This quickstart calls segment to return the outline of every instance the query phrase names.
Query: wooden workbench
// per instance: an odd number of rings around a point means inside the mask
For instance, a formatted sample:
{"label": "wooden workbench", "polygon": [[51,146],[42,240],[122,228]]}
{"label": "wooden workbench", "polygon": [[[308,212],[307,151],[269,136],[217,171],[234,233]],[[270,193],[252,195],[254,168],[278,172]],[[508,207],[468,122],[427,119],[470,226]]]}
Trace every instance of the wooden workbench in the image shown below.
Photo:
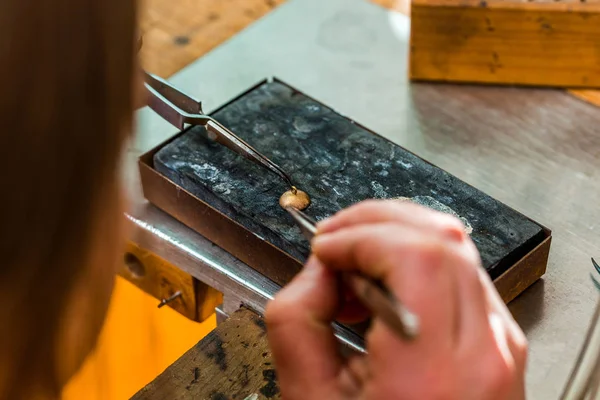
{"label": "wooden workbench", "polygon": [[[535,285],[512,303],[511,309],[531,342],[528,394],[531,399],[555,398],[569,372],[586,329],[597,295],[588,278],[589,256],[600,254],[600,230],[595,228],[600,218],[600,210],[593,199],[600,198],[600,173],[597,162],[600,151],[600,114],[597,109],[561,91],[511,88],[418,84],[412,86],[407,80],[408,20],[358,0],[290,0],[252,27],[174,76],[171,81],[204,100],[208,110],[216,108],[265,77],[275,75],[493,196],[553,229],[555,238],[546,280]],[[225,293],[225,312],[232,315],[241,304],[247,304],[259,314],[278,287],[165,214],[145,205],[138,196],[140,206],[129,218],[135,230],[137,243],[194,277]],[[177,131],[147,110],[140,112],[140,132],[130,154],[132,161]],[[243,368],[236,373],[220,370],[207,381],[198,380],[198,385],[210,387],[210,381],[224,376],[233,380],[245,379]],[[168,376],[186,387],[196,378],[194,369]],[[145,390],[147,398],[161,393]],[[263,380],[262,372],[257,368],[257,380]]]}
{"label": "wooden workbench", "polygon": [[204,399],[217,400],[238,399],[243,400],[280,399],[280,392],[276,379],[276,373],[266,337],[266,330],[264,322],[260,316],[248,309],[240,309],[166,370],[152,382],[133,397],[132,400],[165,400]]}

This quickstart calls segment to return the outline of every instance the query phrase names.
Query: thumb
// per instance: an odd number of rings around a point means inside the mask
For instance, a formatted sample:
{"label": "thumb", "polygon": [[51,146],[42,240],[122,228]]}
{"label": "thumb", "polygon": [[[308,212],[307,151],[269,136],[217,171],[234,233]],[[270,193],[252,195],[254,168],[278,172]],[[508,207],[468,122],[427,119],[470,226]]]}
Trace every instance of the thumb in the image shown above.
{"label": "thumb", "polygon": [[327,398],[326,393],[331,392],[342,364],[337,348],[337,344],[331,325],[339,306],[338,292],[335,274],[323,266],[315,257],[311,257],[304,268],[289,285],[283,288],[267,306],[266,315],[268,337],[277,369],[278,378],[282,391],[288,399]]}

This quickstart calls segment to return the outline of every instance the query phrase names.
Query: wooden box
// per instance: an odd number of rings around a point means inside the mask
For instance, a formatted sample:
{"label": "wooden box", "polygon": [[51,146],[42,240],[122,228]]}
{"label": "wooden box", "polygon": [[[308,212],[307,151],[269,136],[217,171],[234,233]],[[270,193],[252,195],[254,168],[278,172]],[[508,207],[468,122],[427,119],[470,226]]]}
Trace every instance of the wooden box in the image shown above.
{"label": "wooden box", "polygon": [[414,80],[565,87],[600,88],[600,5],[599,1],[559,1],[449,0],[413,0],[411,8],[410,78]]}

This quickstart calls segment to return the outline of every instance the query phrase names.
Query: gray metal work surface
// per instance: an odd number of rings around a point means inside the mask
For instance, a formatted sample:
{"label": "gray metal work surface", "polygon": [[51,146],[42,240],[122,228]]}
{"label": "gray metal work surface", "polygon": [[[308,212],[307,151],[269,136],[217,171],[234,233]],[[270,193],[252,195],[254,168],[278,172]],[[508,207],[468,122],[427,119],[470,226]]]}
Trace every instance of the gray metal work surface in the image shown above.
{"label": "gray metal work surface", "polygon": [[[553,230],[553,241],[547,275],[512,303],[510,307],[529,338],[531,351],[528,372],[528,394],[531,399],[552,399],[558,396],[578,351],[598,295],[589,278],[590,256],[600,257],[600,171],[597,160],[600,156],[600,110],[560,91],[548,90],[445,85],[409,84],[407,77],[409,22],[407,18],[360,0],[290,0],[278,9],[179,73],[171,81],[203,101],[207,110],[214,109],[266,77],[275,76],[417,154]],[[260,311],[278,287],[168,216],[141,201],[141,193],[135,189],[135,208],[128,217],[136,225],[135,237],[138,242],[210,285],[225,292],[225,311],[242,301]],[[129,161],[176,133],[175,129],[145,108],[139,114],[139,132],[129,152]],[[137,183],[136,174],[131,169],[130,178]]]}

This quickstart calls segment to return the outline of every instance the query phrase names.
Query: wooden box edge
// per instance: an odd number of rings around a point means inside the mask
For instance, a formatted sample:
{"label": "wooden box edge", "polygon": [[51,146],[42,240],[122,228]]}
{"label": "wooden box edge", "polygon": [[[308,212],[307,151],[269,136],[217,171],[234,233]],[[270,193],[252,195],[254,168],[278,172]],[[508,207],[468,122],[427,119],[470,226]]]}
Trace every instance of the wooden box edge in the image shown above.
{"label": "wooden box edge", "polygon": [[551,233],[548,229],[545,229],[546,237],[544,240],[501,275],[493,281],[504,302],[508,303],[513,300],[544,275],[547,269],[548,261],[552,238]]}
{"label": "wooden box edge", "polygon": [[152,159],[158,149],[156,148],[141,156],[138,162],[144,196],[148,201],[179,221],[192,229],[254,269],[266,275],[276,283],[282,286],[289,282],[302,267],[302,263],[273,245],[263,240],[240,224],[226,216],[208,204],[168,179],[153,168]]}

